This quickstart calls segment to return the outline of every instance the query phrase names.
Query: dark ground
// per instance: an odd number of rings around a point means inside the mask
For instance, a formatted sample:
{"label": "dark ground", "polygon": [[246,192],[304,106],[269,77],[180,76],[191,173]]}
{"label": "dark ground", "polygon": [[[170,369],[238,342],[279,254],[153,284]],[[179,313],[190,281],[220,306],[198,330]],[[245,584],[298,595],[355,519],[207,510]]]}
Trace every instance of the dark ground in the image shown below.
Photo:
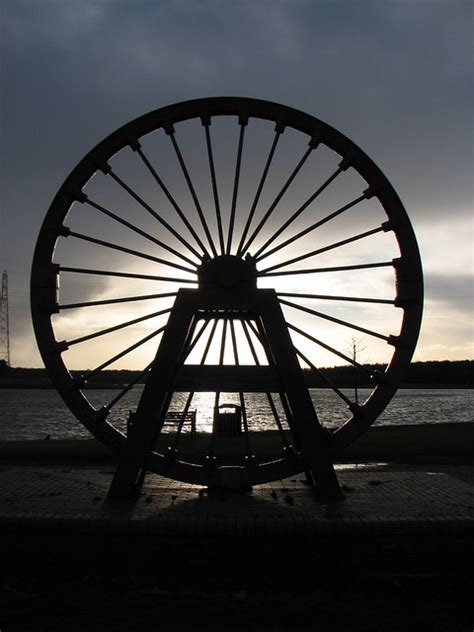
{"label": "dark ground", "polygon": [[[471,632],[474,628],[474,546],[471,529],[466,531],[448,527],[441,531],[359,531],[322,535],[275,532],[252,537],[221,534],[217,536],[126,532],[68,530],[60,526],[48,531],[33,528],[4,532],[0,535],[0,632],[67,632],[157,630],[170,631],[193,630],[258,631],[267,632],[329,630]],[[474,482],[474,467],[447,464],[436,468],[471,486]],[[387,466],[377,473],[378,478],[400,472],[426,470],[426,466]],[[74,501],[51,496],[51,507]],[[292,512],[298,505],[292,506],[282,505]]]}
{"label": "dark ground", "polygon": [[35,573],[20,582],[8,577],[3,586],[1,623],[3,631],[77,631],[102,630],[113,631],[140,630],[290,630],[394,630],[471,631],[473,626],[472,605],[473,584],[462,578],[444,577],[367,578],[356,580],[343,577],[296,590],[262,586],[250,589],[244,584],[229,589],[198,587],[170,588],[158,577],[132,576],[128,577],[75,574],[71,568],[59,577]]}
{"label": "dark ground", "polygon": [[352,581],[345,578],[298,591],[262,587],[251,591],[244,586],[230,590],[188,589],[169,589],[157,579],[138,577],[107,579],[98,575],[80,576],[66,573],[60,578],[34,576],[19,584],[14,581],[4,586],[2,598],[2,631],[74,631],[105,630],[109,631],[142,630],[314,630],[408,630],[457,631],[472,630],[472,585],[460,579],[432,577],[396,579],[383,578]]}
{"label": "dark ground", "polygon": [[471,631],[474,627],[472,560],[472,545],[461,538],[447,550],[439,539],[425,537],[396,539],[384,537],[320,540],[312,543],[320,555],[305,555],[309,542],[273,539],[246,545],[222,539],[196,543],[204,553],[196,563],[196,550],[184,538],[168,539],[164,548],[155,536],[134,537],[123,535],[101,540],[91,535],[27,535],[4,539],[0,623],[1,632],[85,631],[184,630],[260,630],[264,631],[321,630],[387,630]]}

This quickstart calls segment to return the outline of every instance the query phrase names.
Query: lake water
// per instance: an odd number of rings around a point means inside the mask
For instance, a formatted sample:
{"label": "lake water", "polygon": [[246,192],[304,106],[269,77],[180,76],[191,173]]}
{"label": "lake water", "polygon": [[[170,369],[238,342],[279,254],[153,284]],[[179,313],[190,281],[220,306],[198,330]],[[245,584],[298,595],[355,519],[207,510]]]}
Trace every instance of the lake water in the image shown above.
{"label": "lake water", "polygon": [[[56,391],[47,389],[0,389],[0,440],[42,439],[49,435],[54,439],[67,438],[86,438],[90,436],[65,405]],[[401,389],[377,421],[378,425],[424,424],[451,422],[474,422],[474,390],[464,389]],[[338,427],[348,415],[332,391],[325,389],[312,389],[311,393],[321,422],[329,428]],[[256,430],[275,428],[265,397],[260,394],[246,394],[249,429]],[[197,430],[207,431],[211,428],[214,393],[200,393],[195,395],[191,408],[197,409]],[[117,427],[123,429],[130,409],[134,409],[141,393],[141,387],[137,387],[127,394],[116,409],[111,420]],[[91,391],[86,394],[94,405],[100,405],[112,399],[115,391]],[[220,403],[238,403],[238,394],[221,394]],[[172,404],[176,410],[182,409],[185,397],[182,393]],[[360,389],[360,402],[364,401],[371,392]],[[352,392],[347,391],[346,395],[353,396]]]}

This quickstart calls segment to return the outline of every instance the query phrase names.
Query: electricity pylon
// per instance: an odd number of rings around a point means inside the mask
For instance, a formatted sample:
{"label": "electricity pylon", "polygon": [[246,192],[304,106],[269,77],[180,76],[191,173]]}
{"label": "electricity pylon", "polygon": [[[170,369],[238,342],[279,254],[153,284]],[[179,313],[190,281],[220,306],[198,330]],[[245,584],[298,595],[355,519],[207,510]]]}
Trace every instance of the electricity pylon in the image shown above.
{"label": "electricity pylon", "polygon": [[5,269],[2,275],[2,287],[0,299],[0,362],[3,360],[10,367],[10,353],[9,330],[9,319],[8,296],[8,275]]}

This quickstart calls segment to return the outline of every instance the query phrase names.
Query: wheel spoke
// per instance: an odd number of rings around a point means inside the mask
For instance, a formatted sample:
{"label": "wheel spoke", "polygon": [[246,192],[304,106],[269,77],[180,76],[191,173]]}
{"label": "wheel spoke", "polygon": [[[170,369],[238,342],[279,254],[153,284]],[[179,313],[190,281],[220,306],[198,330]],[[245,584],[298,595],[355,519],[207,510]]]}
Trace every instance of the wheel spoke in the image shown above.
{"label": "wheel spoke", "polygon": [[210,459],[214,459],[215,443],[215,431],[214,422],[216,417],[216,413],[218,409],[220,396],[220,392],[215,392],[214,400],[213,417],[213,425],[210,438],[209,447],[209,451],[208,455]]}
{"label": "wheel spoke", "polygon": [[358,204],[362,201],[367,199],[367,191],[365,193],[328,215],[324,218],[314,223],[308,227],[268,251],[264,252],[255,259],[259,261],[273,254],[289,245],[293,245],[297,240],[313,231],[334,218]]}
{"label": "wheel spoke", "polygon": [[224,238],[222,220],[218,192],[216,176],[213,155],[211,137],[209,128],[210,126],[210,119],[203,122],[205,130],[206,143],[212,186],[215,209],[216,218],[218,230],[219,242],[221,254],[224,254],[225,250]]}
{"label": "wheel spoke", "polygon": [[251,456],[252,452],[248,426],[248,422],[246,406],[244,394],[243,392],[239,392],[239,398],[241,410],[242,417],[242,421],[244,429],[245,448],[246,456],[249,457]]}
{"label": "wheel spoke", "polygon": [[253,342],[251,339],[250,333],[248,329],[248,325],[246,321],[242,320],[242,327],[245,335],[252,355],[256,366],[259,366],[260,364]]}
{"label": "wheel spoke", "polygon": [[340,165],[326,180],[293,215],[281,225],[279,229],[273,234],[267,240],[258,250],[255,256],[259,257],[275,239],[291,225],[304,211],[336,178],[343,170],[343,169]]}
{"label": "wheel spoke", "polygon": [[233,233],[235,220],[236,208],[239,184],[241,163],[243,145],[247,120],[240,121],[240,130],[234,179],[234,183],[232,199],[231,210],[228,233],[226,250],[226,254],[231,254]]}
{"label": "wheel spoke", "polygon": [[324,295],[308,294],[292,292],[277,292],[277,296],[283,296],[288,297],[324,300],[341,301],[358,302],[380,304],[385,304],[394,305],[396,301],[387,299],[382,299],[359,297],[354,297],[330,295]]}
{"label": "wheel spoke", "polygon": [[353,402],[327,377],[324,372],[319,369],[310,361],[306,355],[305,355],[294,345],[295,352],[312,370],[316,372],[323,381],[349,406],[353,406]]}
{"label": "wheel spoke", "polygon": [[149,275],[132,273],[121,272],[90,269],[70,267],[61,267],[58,269],[62,272],[97,275],[102,276],[107,276],[125,278],[143,279],[157,281],[181,283],[196,283],[195,280],[186,279],[170,277]]}
{"label": "wheel spoke", "polygon": [[114,304],[124,303],[144,300],[157,299],[176,296],[178,292],[166,292],[168,293],[153,294],[136,296],[102,300],[58,305],[59,312],[66,309],[72,309],[86,307]]}
{"label": "wheel spoke", "polygon": [[[244,429],[244,433],[246,449],[246,457],[250,456],[252,451],[251,446],[249,435],[247,414],[244,393],[239,391],[239,399],[241,408],[242,416],[242,420]],[[232,318],[229,322],[230,328],[234,359],[236,366],[240,365],[238,350],[238,348],[235,331],[235,326]]]}
{"label": "wheel spoke", "polygon": [[212,326],[203,354],[204,362],[207,358],[210,348],[210,347],[214,338],[218,322],[218,321],[219,320],[215,319]]}
{"label": "wheel spoke", "polygon": [[189,345],[185,345],[185,351],[184,356],[182,359],[182,364],[191,353],[202,336],[210,321],[206,320],[202,325],[200,329],[193,339],[192,337],[194,334],[194,327],[190,333],[190,339],[192,338]]}
{"label": "wheel spoke", "polygon": [[159,214],[146,202],[113,171],[111,167],[108,164],[103,167],[103,172],[110,177],[133,198],[171,233],[191,252],[197,257],[201,259],[201,256],[197,250],[175,229]]}
{"label": "wheel spoke", "polygon": [[227,334],[227,328],[228,320],[225,316],[223,319],[223,325],[221,339],[221,343],[219,357],[219,366],[222,366],[224,362],[224,357],[225,349]]}
{"label": "wheel spoke", "polygon": [[275,265],[269,267],[261,271],[263,274],[291,265],[295,263],[329,251],[368,237],[386,230],[384,226],[381,226],[374,229],[364,232],[341,241],[335,242],[327,246],[309,252]]}
{"label": "wheel spoke", "polygon": [[[247,322],[243,321],[243,327],[252,350],[252,353],[256,361],[257,366],[260,366],[253,343],[247,330],[247,325],[250,327],[262,346],[270,362],[271,355],[270,355],[262,332],[259,331],[251,321]],[[282,443],[287,451],[290,447],[288,442],[277,410],[271,393],[266,392],[266,397],[278,429]],[[290,418],[291,412],[288,407],[284,404],[285,400],[285,394],[280,391],[279,395],[286,414],[288,419]]]}
{"label": "wheel spoke", "polygon": [[104,405],[104,409],[108,414],[111,409],[149,372],[155,360],[153,360],[125,387],[105,406]]}
{"label": "wheel spoke", "polygon": [[393,267],[393,261],[388,261],[384,262],[365,264],[349,265],[345,266],[339,266],[320,268],[303,269],[299,270],[289,271],[268,272],[266,273],[258,272],[257,276],[267,277],[276,276],[281,276],[305,274],[346,271],[351,270],[369,269],[383,267]]}
{"label": "wheel spoke", "polygon": [[140,235],[151,242],[159,246],[195,267],[195,262],[165,243],[153,237],[148,233],[139,228],[92,200],[84,196],[83,202],[94,208],[112,219],[125,226],[134,232]]}
{"label": "wheel spoke", "polygon": [[294,325],[286,321],[288,328],[305,337],[321,347],[344,360],[350,364],[364,371],[373,378],[375,373],[369,369],[365,367],[349,356],[346,355],[334,348]]}
{"label": "wheel spoke", "polygon": [[[217,252],[204,215],[198,199],[187,168],[182,155],[173,129],[171,129],[166,131],[167,135],[169,136],[174,149],[193,201],[200,220],[204,230],[211,249],[214,256],[217,256]],[[207,249],[205,249],[205,253],[209,256]]]}
{"label": "wheel spoke", "polygon": [[[274,418],[284,447],[288,450],[290,446],[287,440],[284,429],[282,425],[280,417],[277,410],[271,393],[266,393],[267,399],[272,413]],[[281,399],[283,405],[285,395],[281,392],[279,395]],[[285,409],[285,411],[288,416],[288,413]]]}
{"label": "wheel spoke", "polygon": [[236,338],[235,327],[233,319],[230,319],[229,323],[230,327],[232,346],[235,364],[239,367],[239,361],[238,348]]}
{"label": "wheel spoke", "polygon": [[244,252],[249,249],[250,246],[258,235],[270,217],[285,193],[303,166],[310,155],[317,145],[317,142],[310,141],[309,147],[305,152],[293,171],[290,175],[273,202],[263,217],[242,249]]}
{"label": "wheel spoke", "polygon": [[166,325],[148,335],[138,341],[95,368],[85,374],[82,378],[77,386],[78,389],[90,379],[90,378],[109,366],[126,355],[130,353],[161,333],[166,329]]}
{"label": "wheel spoke", "polygon": [[180,218],[195,240],[198,245],[203,251],[204,253],[209,254],[203,243],[180,207],[171,193],[158,174],[156,170],[144,153],[139,145],[135,150],[140,157],[151,174],[173,207]]}
{"label": "wheel spoke", "polygon": [[[219,320],[215,319],[211,328],[211,330],[203,352],[202,357],[200,362],[201,366],[206,362],[209,352],[212,341],[214,337],[218,322],[218,321]],[[207,324],[211,322],[209,319],[206,324],[207,328]]]}
{"label": "wheel spoke", "polygon": [[251,209],[244,228],[237,252],[237,256],[242,255],[244,250],[243,246],[252,222],[268,173],[270,167],[277,147],[277,145],[283,131],[283,128],[276,127],[275,134],[273,140],[267,159],[255,196]]}
{"label": "wheel spoke", "polygon": [[174,262],[156,257],[106,241],[69,230],[67,227],[63,227],[65,232],[64,233],[64,237],[71,237],[102,246],[114,250],[128,254],[163,265],[164,265],[195,274],[196,272],[196,268],[190,268]]}
{"label": "wheel spoke", "polygon": [[172,308],[167,308],[132,320],[95,332],[91,334],[74,339],[60,344],[63,346],[68,347],[91,340],[96,338],[119,330],[144,321],[170,312]]}
{"label": "wheel spoke", "polygon": [[279,299],[280,304],[288,306],[321,318],[335,323],[361,332],[366,334],[386,341],[391,342],[393,338],[359,326],[344,320],[338,319],[323,313],[285,300]]}
{"label": "wheel spoke", "polygon": [[[226,340],[227,332],[227,318],[223,317],[223,326],[222,330],[220,348],[218,365],[223,367],[224,360],[224,356]],[[209,455],[212,459],[214,457],[215,443],[215,438],[214,427],[212,432],[211,437],[209,449]],[[215,392],[214,409],[214,415],[218,408],[220,396],[220,392]]]}

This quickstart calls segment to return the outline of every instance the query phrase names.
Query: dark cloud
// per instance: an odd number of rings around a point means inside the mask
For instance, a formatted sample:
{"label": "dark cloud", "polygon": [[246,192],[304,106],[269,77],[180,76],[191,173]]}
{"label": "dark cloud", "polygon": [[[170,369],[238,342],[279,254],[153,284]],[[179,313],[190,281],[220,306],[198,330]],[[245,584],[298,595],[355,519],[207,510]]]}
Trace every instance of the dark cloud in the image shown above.
{"label": "dark cloud", "polygon": [[425,277],[425,285],[427,300],[437,308],[443,310],[450,309],[453,313],[457,313],[464,318],[471,320],[474,310],[474,278],[472,274],[461,273],[455,276],[449,275],[438,274],[430,272]]}
{"label": "dark cloud", "polygon": [[41,183],[48,175],[51,190],[91,145],[120,124],[156,106],[195,96],[232,93],[276,99],[312,112],[348,134],[374,157],[420,214],[427,209],[437,212],[454,198],[469,203],[470,142],[465,131],[471,127],[472,85],[469,74],[471,2],[368,2],[362,3],[261,2],[180,2],[6,2],[5,14],[4,79],[9,88],[5,100],[5,141],[11,148],[8,173],[14,179],[23,171],[45,196],[49,188]]}

